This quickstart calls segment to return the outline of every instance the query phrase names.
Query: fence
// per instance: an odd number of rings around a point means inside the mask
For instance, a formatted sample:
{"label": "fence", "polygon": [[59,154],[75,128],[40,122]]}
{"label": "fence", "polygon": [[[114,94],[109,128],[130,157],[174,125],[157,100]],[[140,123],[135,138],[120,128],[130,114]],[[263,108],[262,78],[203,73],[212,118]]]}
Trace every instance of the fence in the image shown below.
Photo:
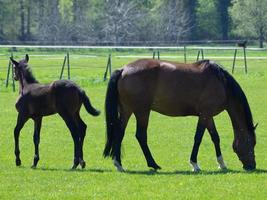
{"label": "fence", "polygon": [[[234,73],[237,60],[242,61],[245,73],[248,73],[248,64],[247,59],[267,59],[261,52],[266,52],[267,49],[236,47],[222,47],[192,46],[166,47],[156,46],[152,47],[142,46],[136,47],[138,46],[42,46],[20,45],[0,45],[0,69],[1,73],[6,73],[6,76],[0,76],[0,77],[4,78],[5,86],[8,87],[10,81],[15,91],[15,85],[13,80],[11,81],[12,67],[8,57],[13,56],[17,59],[22,57],[26,53],[30,54],[31,59],[35,60],[34,65],[31,63],[33,67],[38,64],[43,66],[41,70],[48,69],[51,74],[46,77],[46,79],[54,79],[63,78],[65,70],[67,69],[67,79],[73,79],[71,71],[76,69],[89,70],[90,67],[99,68],[97,72],[98,79],[102,75],[102,80],[106,80],[111,73],[112,69],[117,68],[122,66],[122,61],[125,60],[125,65],[131,60],[142,58],[148,58],[172,60],[180,62],[193,62],[200,59],[224,60],[227,60],[231,68],[232,73]],[[50,59],[49,66],[44,64]],[[251,54],[247,58],[247,51]],[[242,56],[237,56],[240,52]],[[50,61],[54,59],[54,63]],[[76,61],[78,60],[83,60],[80,62]]]}

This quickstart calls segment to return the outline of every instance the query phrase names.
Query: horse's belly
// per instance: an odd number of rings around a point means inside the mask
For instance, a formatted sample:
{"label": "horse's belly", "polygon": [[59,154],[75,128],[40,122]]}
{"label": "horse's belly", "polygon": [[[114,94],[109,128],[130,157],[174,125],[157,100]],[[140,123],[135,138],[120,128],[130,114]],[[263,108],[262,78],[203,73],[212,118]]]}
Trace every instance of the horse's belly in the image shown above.
{"label": "horse's belly", "polygon": [[164,115],[171,116],[185,116],[194,115],[198,115],[198,113],[196,109],[193,105],[181,103],[174,103],[168,102],[162,103],[164,102],[156,103],[158,102],[153,102],[151,109],[154,111],[155,111]]}

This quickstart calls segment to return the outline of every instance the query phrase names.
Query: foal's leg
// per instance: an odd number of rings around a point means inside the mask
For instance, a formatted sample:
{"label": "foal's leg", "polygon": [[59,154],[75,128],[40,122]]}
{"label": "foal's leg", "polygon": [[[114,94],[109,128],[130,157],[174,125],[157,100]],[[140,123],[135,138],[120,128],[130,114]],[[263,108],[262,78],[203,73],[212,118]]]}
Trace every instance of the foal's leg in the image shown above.
{"label": "foal's leg", "polygon": [[79,113],[77,116],[77,122],[79,129],[80,135],[79,139],[80,145],[80,155],[79,162],[82,168],[85,168],[86,164],[84,160],[83,159],[83,147],[84,139],[86,135],[86,132],[87,126],[82,119],[81,120]]}
{"label": "foal's leg", "polygon": [[35,148],[35,152],[32,168],[36,168],[37,164],[39,160],[39,149],[40,137],[40,133],[42,121],[42,117],[38,117],[40,118],[35,118],[34,121],[34,132],[33,139]]}
{"label": "foal's leg", "polygon": [[125,134],[125,130],[129,119],[132,113],[124,111],[123,113],[121,110],[120,115],[120,122],[118,122],[117,130],[114,132],[116,132],[116,136],[114,152],[113,162],[115,167],[116,167],[117,171],[123,172],[124,170],[121,163],[121,145],[123,138]]}
{"label": "foal's leg", "polygon": [[216,129],[216,128],[213,118],[211,118],[207,124],[207,128],[208,130],[215,147],[217,160],[220,169],[227,169],[226,165],[225,164],[221,153],[220,144],[220,138]]}
{"label": "foal's leg", "polygon": [[147,112],[139,113],[135,113],[137,124],[136,137],[138,141],[145,156],[147,163],[148,167],[151,167],[155,169],[156,170],[161,168],[160,166],[156,164],[155,160],[154,160],[152,155],[147,144],[147,131],[149,116],[149,111]]}
{"label": "foal's leg", "polygon": [[195,172],[197,172],[201,170],[197,163],[197,156],[199,149],[199,147],[201,143],[205,130],[205,126],[203,124],[202,120],[199,118],[197,125],[197,126],[194,138],[194,143],[190,159],[190,164],[192,165],[194,173]]}
{"label": "foal's leg", "polygon": [[17,119],[17,123],[14,130],[14,134],[15,146],[16,166],[20,166],[21,164],[20,156],[19,143],[19,135],[21,130],[28,119],[28,118],[23,115],[24,114],[19,113]]}

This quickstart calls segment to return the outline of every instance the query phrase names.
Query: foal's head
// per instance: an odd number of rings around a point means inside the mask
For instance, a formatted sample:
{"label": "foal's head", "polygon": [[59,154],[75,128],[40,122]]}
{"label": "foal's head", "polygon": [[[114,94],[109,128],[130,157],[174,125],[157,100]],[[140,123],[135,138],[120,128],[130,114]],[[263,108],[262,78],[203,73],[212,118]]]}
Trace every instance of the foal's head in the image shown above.
{"label": "foal's head", "polygon": [[19,80],[26,69],[28,65],[29,57],[27,53],[25,57],[25,58],[19,61],[20,62],[15,61],[11,56],[10,59],[12,61],[14,69],[14,75],[13,73],[14,80]]}

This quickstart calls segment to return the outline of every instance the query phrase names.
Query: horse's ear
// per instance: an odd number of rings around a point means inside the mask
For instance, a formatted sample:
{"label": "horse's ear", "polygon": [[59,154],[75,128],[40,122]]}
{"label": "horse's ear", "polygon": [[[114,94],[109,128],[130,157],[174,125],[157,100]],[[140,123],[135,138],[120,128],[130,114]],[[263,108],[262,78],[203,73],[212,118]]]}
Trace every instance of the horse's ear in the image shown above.
{"label": "horse's ear", "polygon": [[256,129],[258,125],[258,124],[257,122],[255,126],[254,124],[254,130],[256,130]]}
{"label": "horse's ear", "polygon": [[16,66],[17,66],[20,64],[16,61],[11,57],[10,58],[11,62]]}
{"label": "horse's ear", "polygon": [[29,59],[29,55],[27,54],[26,53],[25,58],[25,59],[28,64]]}

